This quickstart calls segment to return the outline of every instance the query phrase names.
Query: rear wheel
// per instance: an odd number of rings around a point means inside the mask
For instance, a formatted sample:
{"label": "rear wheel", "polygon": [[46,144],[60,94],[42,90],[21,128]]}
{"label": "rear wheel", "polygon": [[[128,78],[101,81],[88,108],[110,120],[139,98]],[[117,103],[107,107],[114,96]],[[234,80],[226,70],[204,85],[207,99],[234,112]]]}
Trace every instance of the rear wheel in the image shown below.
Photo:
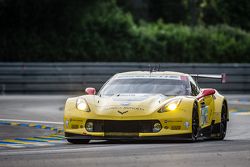
{"label": "rear wheel", "polygon": [[90,140],[82,139],[67,139],[68,142],[74,144],[88,144]]}
{"label": "rear wheel", "polygon": [[198,137],[199,129],[199,118],[198,111],[198,107],[196,103],[195,102],[193,106],[192,117],[192,134],[191,138],[192,136],[192,141],[196,141]]}
{"label": "rear wheel", "polygon": [[224,103],[222,107],[221,115],[220,130],[219,138],[217,139],[222,140],[224,139],[226,135],[227,125],[227,107],[225,103]]}

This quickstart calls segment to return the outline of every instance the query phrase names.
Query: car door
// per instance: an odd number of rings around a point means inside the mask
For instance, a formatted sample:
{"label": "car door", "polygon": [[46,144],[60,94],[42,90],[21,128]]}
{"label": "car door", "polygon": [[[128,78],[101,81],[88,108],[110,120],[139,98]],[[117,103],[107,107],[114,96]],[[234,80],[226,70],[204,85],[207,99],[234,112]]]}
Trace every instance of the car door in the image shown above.
{"label": "car door", "polygon": [[200,110],[200,122],[201,128],[207,127],[207,126],[211,125],[212,117],[213,117],[212,113],[213,115],[213,110],[214,102],[213,95],[209,95],[204,97],[199,100],[200,106],[201,107]]}
{"label": "car door", "polygon": [[[199,113],[200,127],[203,128],[208,126],[212,124],[211,123],[213,115],[212,116],[213,112],[214,108],[213,109],[214,103],[214,96],[212,95],[207,96],[203,97],[198,100],[199,106]],[[202,92],[195,81],[190,76],[190,84],[191,88],[192,96],[197,96]]]}

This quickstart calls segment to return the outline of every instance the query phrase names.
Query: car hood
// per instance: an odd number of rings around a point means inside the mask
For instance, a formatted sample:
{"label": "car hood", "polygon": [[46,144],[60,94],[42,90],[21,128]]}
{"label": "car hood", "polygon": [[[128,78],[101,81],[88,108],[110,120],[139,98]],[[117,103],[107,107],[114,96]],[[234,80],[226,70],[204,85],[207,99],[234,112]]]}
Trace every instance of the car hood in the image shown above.
{"label": "car hood", "polygon": [[92,100],[88,99],[88,104],[90,100],[91,101],[93,102],[90,106],[92,112],[95,112],[95,114],[105,116],[120,116],[124,117],[129,116],[144,116],[149,115],[158,110],[163,106],[166,102],[175,97],[176,96],[165,96],[161,94],[154,94],[156,95],[148,94],[116,94],[118,95],[108,96],[94,96]]}

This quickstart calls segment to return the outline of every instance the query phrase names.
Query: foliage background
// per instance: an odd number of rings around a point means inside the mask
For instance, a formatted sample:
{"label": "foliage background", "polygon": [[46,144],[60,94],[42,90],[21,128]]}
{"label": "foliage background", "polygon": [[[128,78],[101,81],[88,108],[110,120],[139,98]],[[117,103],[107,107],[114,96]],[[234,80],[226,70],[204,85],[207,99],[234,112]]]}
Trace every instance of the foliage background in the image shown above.
{"label": "foliage background", "polygon": [[0,0],[0,61],[26,61],[24,62],[35,61],[39,62],[46,61],[126,61],[159,62],[210,62],[214,63],[237,62],[243,63],[250,62],[250,12],[250,1],[244,0],[143,0],[94,0],[74,0],[70,1],[66,0]]}

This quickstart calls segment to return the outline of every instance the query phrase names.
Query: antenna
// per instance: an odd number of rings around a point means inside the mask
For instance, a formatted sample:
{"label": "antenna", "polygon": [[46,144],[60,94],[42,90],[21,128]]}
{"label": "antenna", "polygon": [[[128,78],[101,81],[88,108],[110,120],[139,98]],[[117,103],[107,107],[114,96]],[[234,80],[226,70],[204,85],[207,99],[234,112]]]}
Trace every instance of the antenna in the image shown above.
{"label": "antenna", "polygon": [[149,72],[152,73],[153,71],[153,66],[152,68],[151,64],[149,64]]}
{"label": "antenna", "polygon": [[150,73],[158,71],[160,71],[160,63],[157,67],[157,65],[151,66],[151,64],[149,64],[149,69]]}
{"label": "antenna", "polygon": [[158,67],[157,71],[160,71],[160,64],[158,64]]}

